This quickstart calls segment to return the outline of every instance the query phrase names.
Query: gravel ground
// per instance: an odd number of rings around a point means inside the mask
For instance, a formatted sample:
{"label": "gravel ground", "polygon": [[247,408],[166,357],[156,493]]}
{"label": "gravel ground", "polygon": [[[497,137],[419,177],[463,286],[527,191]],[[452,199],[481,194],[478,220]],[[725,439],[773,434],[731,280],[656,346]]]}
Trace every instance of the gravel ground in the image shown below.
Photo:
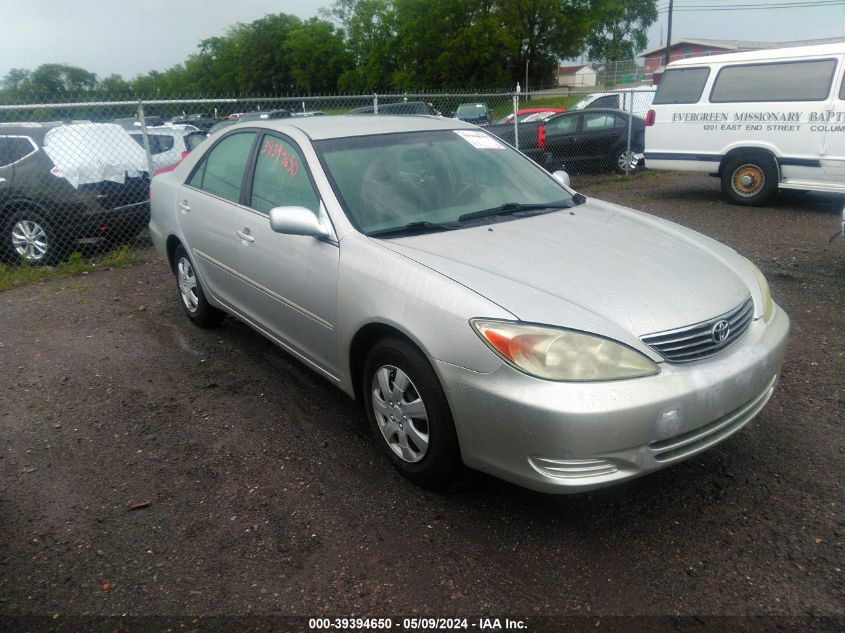
{"label": "gravel ground", "polygon": [[826,624],[843,627],[843,413],[845,386],[845,239],[827,243],[838,227],[842,197],[785,193],[760,209],[732,207],[720,198],[717,181],[706,176],[646,173],[630,182],[614,179],[576,181],[583,192],[672,219],[725,242],[760,265],[770,280],[774,296],[792,317],[793,333],[780,385],[769,405],[753,423],[723,444],[681,464],[615,488],[576,496],[551,496],[530,492],[478,473],[449,495],[424,492],[401,479],[380,455],[358,405],[239,322],[230,319],[216,332],[194,328],[182,315],[171,274],[151,250],[143,264],[20,288],[0,295],[0,615],[348,615],[611,616],[675,615],[796,616],[793,626],[810,626],[806,616],[833,617]]}

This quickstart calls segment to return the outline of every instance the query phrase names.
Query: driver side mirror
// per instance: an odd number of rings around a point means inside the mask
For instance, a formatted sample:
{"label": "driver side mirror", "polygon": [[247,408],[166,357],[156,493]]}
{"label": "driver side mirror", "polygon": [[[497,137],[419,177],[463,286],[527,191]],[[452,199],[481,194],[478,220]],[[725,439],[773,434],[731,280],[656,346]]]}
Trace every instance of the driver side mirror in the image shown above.
{"label": "driver side mirror", "polygon": [[331,234],[328,228],[314,212],[307,208],[300,206],[286,206],[271,209],[269,216],[270,226],[273,231],[282,234],[308,236],[320,239],[329,239]]}
{"label": "driver side mirror", "polygon": [[557,170],[551,176],[561,184],[567,187],[570,187],[570,176],[566,171],[562,170]]}

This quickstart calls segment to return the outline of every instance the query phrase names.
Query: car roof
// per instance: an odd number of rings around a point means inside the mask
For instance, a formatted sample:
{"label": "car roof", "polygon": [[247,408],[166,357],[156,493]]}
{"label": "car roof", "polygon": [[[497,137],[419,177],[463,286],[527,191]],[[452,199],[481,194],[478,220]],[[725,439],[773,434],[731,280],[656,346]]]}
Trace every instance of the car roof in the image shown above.
{"label": "car roof", "polygon": [[329,116],[294,118],[248,122],[249,126],[273,129],[283,132],[292,128],[298,129],[314,140],[330,139],[393,133],[439,130],[466,129],[479,129],[475,126],[455,119],[425,115],[383,115],[368,117],[353,115],[333,115]]}
{"label": "car roof", "polygon": [[44,137],[50,129],[63,125],[61,121],[55,122],[44,122],[0,123],[0,136],[27,136],[38,142],[43,142]]}

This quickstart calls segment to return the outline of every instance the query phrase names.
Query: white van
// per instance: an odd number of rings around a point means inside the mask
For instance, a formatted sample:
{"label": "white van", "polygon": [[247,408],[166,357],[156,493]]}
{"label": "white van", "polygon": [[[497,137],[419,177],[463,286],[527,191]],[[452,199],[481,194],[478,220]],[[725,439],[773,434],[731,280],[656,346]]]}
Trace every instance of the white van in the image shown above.
{"label": "white van", "polygon": [[616,90],[608,92],[599,92],[586,95],[571,108],[576,110],[585,109],[606,108],[622,110],[644,117],[652,104],[657,88],[653,86],[647,86],[621,90]]}
{"label": "white van", "polygon": [[845,43],[812,46],[776,49],[679,60],[668,65],[646,120],[645,158],[648,168],[704,172],[721,178],[722,192],[737,204],[762,205],[780,188],[845,193],[845,48]]}

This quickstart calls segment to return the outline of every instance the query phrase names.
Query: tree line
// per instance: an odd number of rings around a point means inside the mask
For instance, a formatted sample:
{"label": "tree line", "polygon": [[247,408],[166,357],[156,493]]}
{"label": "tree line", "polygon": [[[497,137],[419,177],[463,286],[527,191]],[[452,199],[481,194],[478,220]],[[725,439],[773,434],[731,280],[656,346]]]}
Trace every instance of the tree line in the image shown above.
{"label": "tree line", "polygon": [[559,60],[587,54],[590,59],[604,61],[631,59],[647,45],[647,28],[657,20],[656,0],[341,0],[307,21],[286,13],[269,14],[248,24],[237,23],[220,36],[201,40],[197,51],[182,62],[162,72],[154,70],[127,80],[116,74],[101,78],[86,70],[64,64],[45,64],[33,70],[13,69],[1,80],[0,93],[4,101],[21,102],[89,96],[106,99],[220,96],[394,92],[452,89],[512,89],[518,81],[531,86],[551,83]]}

